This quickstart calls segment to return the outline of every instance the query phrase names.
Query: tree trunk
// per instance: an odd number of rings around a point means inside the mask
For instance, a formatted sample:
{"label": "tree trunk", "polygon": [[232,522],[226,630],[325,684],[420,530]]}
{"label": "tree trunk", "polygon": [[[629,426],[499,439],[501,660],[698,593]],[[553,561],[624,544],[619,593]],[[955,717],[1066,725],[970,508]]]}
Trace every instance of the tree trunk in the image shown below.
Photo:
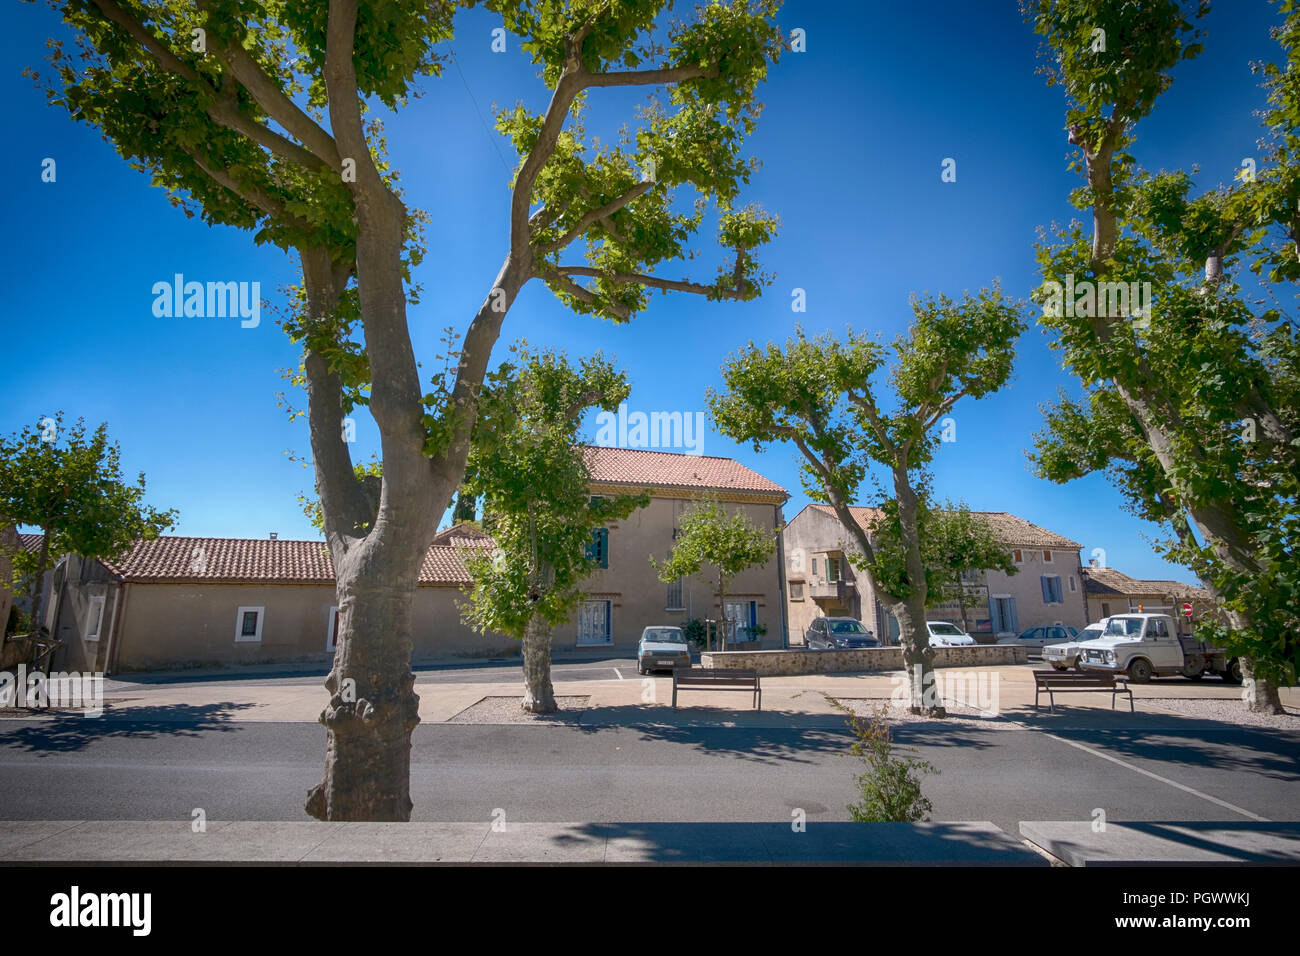
{"label": "tree trunk", "polygon": [[552,627],[536,614],[529,620],[523,639],[523,667],[525,690],[522,705],[523,711],[539,714],[554,713],[558,710],[551,675],[551,655]]}
{"label": "tree trunk", "polygon": [[942,699],[938,696],[933,665],[934,651],[929,645],[924,600],[914,593],[907,600],[893,603],[889,609],[899,620],[904,666],[908,681],[910,701],[909,713],[941,718],[947,716]]}
{"label": "tree trunk", "polygon": [[309,792],[306,812],[323,821],[407,822],[413,805],[409,795],[410,739],[419,718],[411,661],[412,606],[419,561],[391,550],[362,546],[340,559],[336,556],[339,629],[334,664],[325,684],[332,696],[319,721],[329,730],[324,780]]}
{"label": "tree trunk", "polygon": [[1273,715],[1282,715],[1286,712],[1280,700],[1278,683],[1260,676],[1255,671],[1255,664],[1249,657],[1240,658],[1243,676],[1243,690],[1242,695],[1248,710],[1253,713]]}

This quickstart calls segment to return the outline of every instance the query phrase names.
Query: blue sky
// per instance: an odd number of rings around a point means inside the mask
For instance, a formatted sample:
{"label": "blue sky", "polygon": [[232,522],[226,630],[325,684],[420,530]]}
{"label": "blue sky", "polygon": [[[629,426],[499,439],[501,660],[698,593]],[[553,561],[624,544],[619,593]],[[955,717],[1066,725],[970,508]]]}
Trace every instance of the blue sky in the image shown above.
{"label": "blue sky", "polygon": [[[1000,280],[1008,293],[1024,298],[1037,282],[1032,248],[1037,226],[1072,217],[1063,96],[1034,73],[1038,40],[1011,3],[786,3],[782,28],[806,30],[807,53],[786,55],[761,92],[766,108],[747,151],[763,160],[745,195],[782,217],[781,234],[762,254],[776,281],[756,303],[710,303],[697,296],[652,294],[650,308],[621,327],[568,313],[539,281],[529,284],[507,318],[497,355],[520,338],[578,356],[602,349],[630,373],[632,411],[702,411],[705,388],[720,385],[719,365],[739,346],[788,338],[796,321],[811,333],[852,327],[892,338],[907,328],[911,292],[959,294]],[[238,319],[156,318],[151,287],[177,273],[202,281],[258,281],[273,306],[296,276],[296,264],[274,247],[256,247],[248,234],[186,218],[91,129],[49,105],[20,70],[43,66],[44,40],[63,29],[46,5],[10,4],[4,11],[2,92],[11,112],[10,141],[0,158],[5,183],[6,374],[0,384],[0,431],[7,434],[56,411],[109,425],[128,473],[146,472],[151,503],[180,510],[174,534],[316,538],[295,499],[313,485],[311,473],[285,454],[309,452],[305,421],[290,422],[275,394],[305,404],[277,371],[296,366],[297,353],[266,311],[258,328],[241,328]],[[492,103],[544,108],[548,93],[512,37],[504,54],[490,52],[494,17],[477,9],[461,16],[452,46],[460,66],[424,83],[425,95],[386,121],[389,155],[401,171],[408,202],[431,213],[421,304],[408,310],[415,351],[432,374],[443,327],[463,329],[491,285],[506,248],[510,145],[484,128]],[[1157,529],[1124,512],[1122,498],[1100,474],[1062,487],[1033,478],[1023,455],[1041,421],[1038,405],[1072,384],[1040,329],[1032,326],[1021,341],[1014,382],[994,397],[956,406],[957,442],[943,445],[935,464],[935,492],[981,510],[1010,511],[1104,554],[1108,564],[1137,577],[1194,578],[1154,556],[1147,540]],[[1234,0],[1209,15],[1205,54],[1177,70],[1175,83],[1139,130],[1136,155],[1147,169],[1200,167],[1204,187],[1231,180],[1243,157],[1255,155],[1262,93],[1248,61],[1277,57],[1267,29],[1277,16],[1265,0]],[[791,490],[787,518],[805,506],[794,449],[780,446],[756,454],[707,429],[702,453],[734,457]],[[602,133],[630,120],[639,93],[593,91],[589,127]],[[701,259],[660,274],[710,280],[718,257],[706,247]],[[379,449],[374,423],[359,417],[355,457],[366,460]],[[940,182],[941,161],[957,160],[957,182]],[[792,289],[806,290],[807,312],[791,312]],[[56,160],[57,181],[41,182],[41,162]]]}

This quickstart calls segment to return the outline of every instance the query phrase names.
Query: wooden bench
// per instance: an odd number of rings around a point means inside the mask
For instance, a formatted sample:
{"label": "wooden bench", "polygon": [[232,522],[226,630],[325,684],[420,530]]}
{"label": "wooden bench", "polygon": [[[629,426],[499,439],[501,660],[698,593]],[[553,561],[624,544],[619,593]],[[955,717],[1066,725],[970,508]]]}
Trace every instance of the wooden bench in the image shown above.
{"label": "wooden bench", "polygon": [[761,691],[759,675],[756,670],[673,667],[673,708],[677,710],[677,696],[679,688],[686,689],[715,690],[744,690],[753,692],[753,701],[756,709],[761,711]]}
{"label": "wooden bench", "polygon": [[1115,696],[1120,693],[1128,693],[1131,713],[1134,712],[1134,702],[1132,693],[1125,675],[1091,671],[1077,672],[1049,670],[1033,670],[1035,678],[1035,709],[1038,709],[1040,691],[1046,690],[1049,695],[1050,711],[1054,713],[1054,692],[1111,690],[1112,696],[1112,711],[1115,707]]}

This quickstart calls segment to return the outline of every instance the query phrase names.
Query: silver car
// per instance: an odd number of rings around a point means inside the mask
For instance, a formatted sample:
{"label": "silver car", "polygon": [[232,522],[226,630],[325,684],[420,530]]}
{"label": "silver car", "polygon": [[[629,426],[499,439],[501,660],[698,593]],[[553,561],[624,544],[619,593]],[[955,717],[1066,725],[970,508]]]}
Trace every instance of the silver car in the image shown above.
{"label": "silver car", "polygon": [[997,643],[1002,644],[1011,644],[1023,646],[1032,651],[1039,652],[1048,645],[1076,640],[1078,632],[1075,628],[1058,625],[1029,627],[1016,636],[999,639]]}
{"label": "silver car", "polygon": [[651,626],[644,629],[637,651],[637,673],[643,675],[655,670],[691,666],[689,646],[684,632],[680,627],[670,626]]}

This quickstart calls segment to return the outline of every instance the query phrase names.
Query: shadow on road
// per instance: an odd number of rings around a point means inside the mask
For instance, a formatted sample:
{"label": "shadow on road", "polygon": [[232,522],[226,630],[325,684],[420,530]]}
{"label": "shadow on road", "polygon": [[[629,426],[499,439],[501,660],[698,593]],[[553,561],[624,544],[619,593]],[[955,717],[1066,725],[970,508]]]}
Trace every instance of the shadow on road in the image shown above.
{"label": "shadow on road", "polygon": [[124,716],[85,717],[77,715],[63,715],[23,724],[9,731],[0,723],[0,748],[36,753],[66,753],[80,751],[95,740],[112,738],[197,737],[206,732],[236,730],[240,724],[234,719],[235,712],[256,706],[250,703],[225,702],[196,706],[177,704],[154,707],[138,707],[122,712]]}

